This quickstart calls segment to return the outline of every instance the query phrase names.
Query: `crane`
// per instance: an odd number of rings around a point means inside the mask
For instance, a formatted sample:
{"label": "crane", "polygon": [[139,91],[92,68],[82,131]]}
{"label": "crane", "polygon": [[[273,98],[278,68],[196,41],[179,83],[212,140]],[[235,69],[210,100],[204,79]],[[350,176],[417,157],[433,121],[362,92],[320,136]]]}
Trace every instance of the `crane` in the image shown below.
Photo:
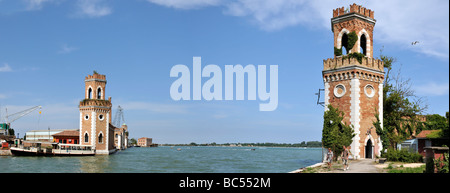
{"label": "crane", "polygon": [[124,123],[125,123],[123,112],[123,107],[122,109],[120,105],[119,105],[116,112],[113,122],[113,124],[114,126],[119,128],[120,126],[121,128],[121,122]]}
{"label": "crane", "polygon": [[[7,110],[6,108],[6,115],[3,119],[5,120],[5,122],[4,124],[1,125],[5,125],[8,130],[10,127],[10,123],[11,123],[24,116],[34,111],[35,110],[39,109],[39,110],[43,107],[41,106],[36,106],[31,108],[12,114],[8,115]],[[39,111],[39,114],[41,114],[41,111]]]}
{"label": "crane", "polygon": [[[41,106],[37,106],[30,108],[10,115],[7,114],[7,108],[6,111],[6,116],[4,118],[6,123],[9,124],[22,117],[28,114],[37,109],[41,109],[43,107]],[[42,111],[39,111],[39,115],[41,112]]]}

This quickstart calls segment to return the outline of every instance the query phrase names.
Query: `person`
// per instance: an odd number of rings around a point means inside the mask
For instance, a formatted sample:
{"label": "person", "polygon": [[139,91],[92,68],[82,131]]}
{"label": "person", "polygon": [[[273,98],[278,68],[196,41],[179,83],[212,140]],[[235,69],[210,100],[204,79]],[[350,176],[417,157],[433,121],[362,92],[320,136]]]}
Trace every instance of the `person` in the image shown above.
{"label": "person", "polygon": [[349,169],[348,161],[349,155],[350,154],[351,154],[350,150],[350,146],[347,147],[343,146],[344,151],[343,151],[341,155],[343,162],[344,167],[344,171]]}
{"label": "person", "polygon": [[331,169],[333,155],[333,151],[332,153],[331,148],[328,148],[328,150],[327,154],[326,159],[328,163],[327,162],[328,166],[328,169]]}

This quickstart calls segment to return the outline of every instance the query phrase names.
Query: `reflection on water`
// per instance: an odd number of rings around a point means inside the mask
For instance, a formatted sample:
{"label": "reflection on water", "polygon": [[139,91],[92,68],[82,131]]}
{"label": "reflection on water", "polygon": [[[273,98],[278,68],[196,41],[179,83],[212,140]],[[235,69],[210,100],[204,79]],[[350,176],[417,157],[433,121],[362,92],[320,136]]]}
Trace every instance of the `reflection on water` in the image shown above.
{"label": "reflection on water", "polygon": [[321,149],[286,148],[230,147],[158,147],[156,148],[133,148],[110,155],[104,155],[80,157],[30,157],[8,156],[0,157],[0,172],[37,173],[43,173],[47,172],[58,173],[153,173],[163,173],[167,172],[174,173],[182,172],[189,173],[264,173],[268,172],[273,173],[285,173],[303,167],[315,164],[321,160]]}
{"label": "reflection on water", "polygon": [[80,167],[80,172],[87,173],[105,173],[110,172],[112,171],[108,171],[110,162],[109,161],[109,156],[107,155],[100,155],[98,156],[93,156],[79,157],[78,159]]}

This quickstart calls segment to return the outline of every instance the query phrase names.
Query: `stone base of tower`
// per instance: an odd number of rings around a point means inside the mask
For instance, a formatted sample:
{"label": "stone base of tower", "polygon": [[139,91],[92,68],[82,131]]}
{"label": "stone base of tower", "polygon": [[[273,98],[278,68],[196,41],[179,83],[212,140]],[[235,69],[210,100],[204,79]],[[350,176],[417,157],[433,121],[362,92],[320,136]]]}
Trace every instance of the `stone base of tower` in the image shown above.
{"label": "stone base of tower", "polygon": [[111,149],[113,150],[96,150],[95,154],[98,155],[107,155],[112,154],[117,152],[117,150],[115,149]]}

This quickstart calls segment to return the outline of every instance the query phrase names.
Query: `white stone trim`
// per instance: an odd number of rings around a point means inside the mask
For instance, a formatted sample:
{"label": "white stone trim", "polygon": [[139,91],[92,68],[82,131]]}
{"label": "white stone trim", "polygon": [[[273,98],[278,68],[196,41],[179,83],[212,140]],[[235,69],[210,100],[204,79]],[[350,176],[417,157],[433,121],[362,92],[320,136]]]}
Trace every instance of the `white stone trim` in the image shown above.
{"label": "white stone trim", "polygon": [[369,42],[371,42],[370,37],[366,30],[364,29],[362,29],[358,34],[357,46],[358,48],[358,53],[360,53],[360,46],[361,48],[360,42],[361,36],[364,34],[366,37],[366,51],[367,55],[365,56],[369,57],[373,57],[369,54],[371,53],[370,51],[370,47],[371,43]]}
{"label": "white stone trim", "polygon": [[110,135],[109,130],[109,113],[107,113],[106,118],[106,122],[107,120],[106,125],[106,150],[109,150],[109,133]]}
{"label": "white stone trim", "polygon": [[[381,128],[383,129],[383,84],[381,83],[378,85],[379,89],[379,104],[378,111],[380,123]],[[383,149],[382,140],[381,142],[381,138],[379,135],[378,146],[378,155],[381,155],[381,150]]]}
{"label": "white stone trim", "polygon": [[101,85],[100,85],[97,87],[95,99],[98,99],[98,91],[99,87],[101,91],[100,94],[100,99],[103,99],[104,101],[103,89]]}
{"label": "white stone trim", "polygon": [[359,150],[360,144],[359,142],[360,138],[360,116],[359,118],[360,112],[360,84],[359,79],[355,78],[353,78],[350,83],[351,85],[350,92],[351,102],[350,100],[351,105],[350,110],[350,121],[354,128],[353,128],[356,135],[355,136],[351,145],[352,152],[356,159],[360,158],[359,153],[360,155],[360,148]]}
{"label": "white stone trim", "polygon": [[[374,95],[375,97],[375,92],[376,92],[374,87],[370,84],[367,84],[364,88],[364,92],[367,97],[372,98]],[[372,90],[371,94],[367,93],[367,89],[368,87]]]}
{"label": "white stone trim", "polygon": [[324,103],[325,105],[325,111],[328,111],[329,99],[329,92],[330,86],[328,82],[325,82],[325,84],[324,88],[325,92],[324,91],[325,97],[324,96],[325,100]]}
{"label": "white stone trim", "polygon": [[[339,98],[345,95],[347,90],[346,91],[346,87],[342,84],[339,84],[335,86],[333,92],[335,96]],[[340,88],[344,91],[340,94],[338,93],[338,89]]]}
{"label": "white stone trim", "polygon": [[[91,136],[92,148],[95,149],[96,149],[96,142],[97,144],[95,137],[96,139],[97,134],[96,136],[96,119],[91,119]],[[92,117],[96,117],[96,112],[94,111],[92,111]]]}
{"label": "white stone trim", "polygon": [[376,143],[371,134],[368,134],[365,139],[364,142],[364,159],[367,155],[365,154],[367,153],[366,150],[367,143],[369,139],[372,141],[372,154],[371,156],[373,160],[375,158],[375,154],[374,150],[375,144]]}
{"label": "white stone trim", "polygon": [[[80,111],[80,115],[79,128],[79,139],[83,139],[82,136],[83,134],[82,133],[83,129],[82,124],[83,117],[83,113],[84,112]],[[79,143],[80,144],[81,144],[85,141],[80,140]]]}
{"label": "white stone trim", "polygon": [[347,34],[351,32],[345,28],[343,28],[340,32],[337,39],[337,48],[342,49],[342,44],[341,40],[342,42],[342,37],[345,32]]}
{"label": "white stone trim", "polygon": [[[93,93],[94,95],[94,91],[91,86],[92,85],[89,85],[85,92],[85,97],[86,99],[90,99],[89,96],[89,88],[92,89],[92,95]],[[93,95],[92,97],[94,97]]]}

